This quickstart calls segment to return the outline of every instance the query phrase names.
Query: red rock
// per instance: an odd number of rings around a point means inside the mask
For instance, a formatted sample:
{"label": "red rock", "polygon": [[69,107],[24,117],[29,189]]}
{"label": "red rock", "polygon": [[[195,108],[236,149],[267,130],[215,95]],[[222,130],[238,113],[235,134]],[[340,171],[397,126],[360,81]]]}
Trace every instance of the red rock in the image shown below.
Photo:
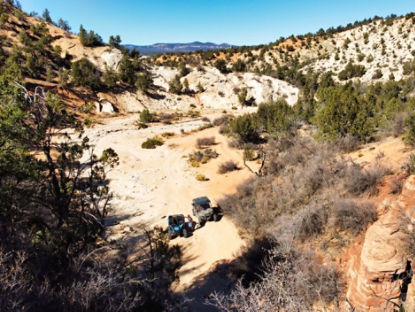
{"label": "red rock", "polygon": [[[347,297],[349,301],[357,311],[394,311],[401,302],[401,292],[408,269],[408,264],[411,260],[407,250],[407,244],[410,233],[413,231],[413,222],[415,215],[415,176],[411,176],[404,185],[402,193],[398,201],[391,203],[384,214],[373,224],[369,227],[365,235],[365,240],[360,255],[350,267],[348,273],[349,279]],[[377,211],[383,211],[382,207]]]}

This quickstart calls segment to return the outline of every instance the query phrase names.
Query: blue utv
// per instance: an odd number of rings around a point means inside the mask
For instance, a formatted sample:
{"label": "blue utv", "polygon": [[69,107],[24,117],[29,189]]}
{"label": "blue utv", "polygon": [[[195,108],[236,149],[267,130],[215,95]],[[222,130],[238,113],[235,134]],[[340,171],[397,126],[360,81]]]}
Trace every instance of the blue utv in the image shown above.
{"label": "blue utv", "polygon": [[169,239],[172,239],[178,236],[188,237],[190,235],[191,229],[190,230],[186,221],[185,223],[185,219],[184,215],[180,214],[178,215],[172,215],[168,217],[168,235]]}

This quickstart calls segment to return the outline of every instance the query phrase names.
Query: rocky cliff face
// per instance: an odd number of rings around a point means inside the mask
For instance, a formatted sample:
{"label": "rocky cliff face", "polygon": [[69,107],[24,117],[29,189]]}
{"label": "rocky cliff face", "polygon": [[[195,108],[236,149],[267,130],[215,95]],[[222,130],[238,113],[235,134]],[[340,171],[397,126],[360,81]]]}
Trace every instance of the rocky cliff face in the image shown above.
{"label": "rocky cliff face", "polygon": [[412,242],[414,234],[415,210],[415,176],[410,176],[404,186],[402,193],[398,200],[391,202],[386,199],[380,206],[378,210],[380,215],[379,219],[367,229],[364,243],[359,257],[352,260],[348,273],[349,285],[347,293],[347,298],[356,311],[394,311],[400,303],[406,300],[407,294],[413,300],[412,295],[408,291],[408,286],[411,286],[413,259]]}

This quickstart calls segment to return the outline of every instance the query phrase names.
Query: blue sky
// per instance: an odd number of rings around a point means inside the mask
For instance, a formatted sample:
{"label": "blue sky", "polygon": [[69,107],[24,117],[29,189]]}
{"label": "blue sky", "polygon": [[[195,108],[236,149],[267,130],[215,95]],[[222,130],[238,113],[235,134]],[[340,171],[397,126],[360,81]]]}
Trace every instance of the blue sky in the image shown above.
{"label": "blue sky", "polygon": [[60,17],[68,21],[74,32],[78,32],[81,23],[87,30],[92,29],[97,32],[107,41],[109,36],[119,34],[124,44],[128,43],[141,45],[162,42],[176,42],[209,41],[217,43],[225,42],[238,45],[249,45],[273,42],[280,37],[316,31],[320,28],[342,25],[376,15],[385,16],[394,13],[399,15],[415,11],[415,0],[350,0],[346,1],[326,0],[317,1],[305,0],[198,0],[151,0],[147,1],[129,0],[20,0],[23,10],[27,12],[35,11],[41,14],[45,8],[49,9],[52,19],[57,21]]}

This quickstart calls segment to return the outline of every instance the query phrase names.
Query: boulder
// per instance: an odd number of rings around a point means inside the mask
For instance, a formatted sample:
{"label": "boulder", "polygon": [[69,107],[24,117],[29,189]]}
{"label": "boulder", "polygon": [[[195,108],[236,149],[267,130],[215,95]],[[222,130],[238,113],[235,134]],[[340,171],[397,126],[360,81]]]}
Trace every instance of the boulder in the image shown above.
{"label": "boulder", "polygon": [[126,91],[117,96],[117,101],[121,110],[130,113],[135,113],[140,112],[146,108],[143,103],[147,99],[143,95],[139,94],[141,92],[134,93],[127,91]]}
{"label": "boulder", "polygon": [[112,114],[116,112],[115,111],[114,107],[110,102],[106,101],[105,101],[101,103],[101,112],[104,113]]}
{"label": "boulder", "polygon": [[98,113],[114,114],[116,111],[115,107],[114,106],[111,102],[104,100],[105,101],[97,102],[95,103],[96,109]]}
{"label": "boulder", "polygon": [[101,54],[101,57],[104,68],[100,68],[103,69],[105,69],[105,67],[115,70],[118,70],[118,67],[121,60],[123,56],[120,50],[116,49],[111,49],[110,51],[106,51]]}

